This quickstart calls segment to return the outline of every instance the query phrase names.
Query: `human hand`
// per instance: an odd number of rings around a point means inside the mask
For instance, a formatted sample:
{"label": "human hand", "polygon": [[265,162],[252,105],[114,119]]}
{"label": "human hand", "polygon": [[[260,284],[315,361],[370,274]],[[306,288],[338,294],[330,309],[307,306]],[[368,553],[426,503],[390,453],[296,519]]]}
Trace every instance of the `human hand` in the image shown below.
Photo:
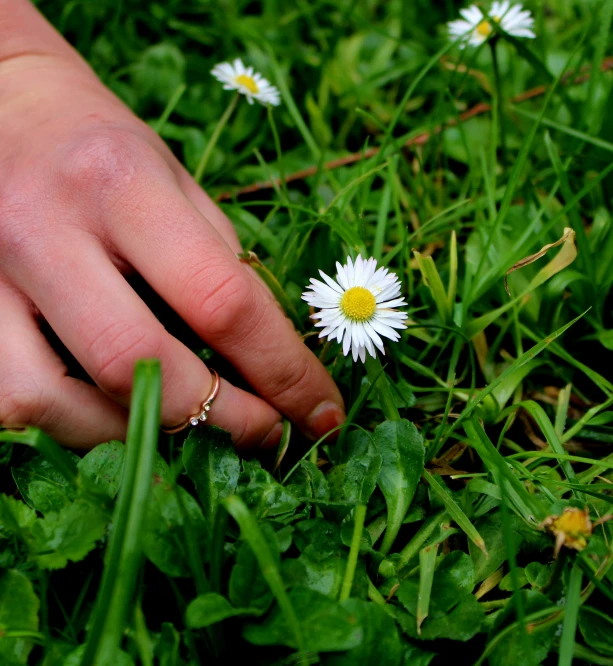
{"label": "human hand", "polygon": [[[281,432],[281,413],[316,438],[343,422],[342,398],[325,369],[301,341],[275,301],[250,268],[235,257],[242,250],[230,222],[180,164],[160,138],[105,88],[88,68],[26,1],[12,0],[11,20],[20,26],[19,44],[30,34],[37,49],[21,48],[8,55],[0,53],[0,380],[0,423],[4,425],[37,425],[66,445],[87,447],[114,438],[124,438],[134,362],[142,357],[159,357],[163,375],[162,423],[170,427],[197,411],[211,385],[211,373],[195,354],[169,334],[124,278],[135,270],[210,346],[229,360],[259,395],[240,390],[223,379],[208,421],[230,431],[237,446],[277,445]],[[38,318],[44,318],[98,386],[66,376],[66,369],[38,328]]]}

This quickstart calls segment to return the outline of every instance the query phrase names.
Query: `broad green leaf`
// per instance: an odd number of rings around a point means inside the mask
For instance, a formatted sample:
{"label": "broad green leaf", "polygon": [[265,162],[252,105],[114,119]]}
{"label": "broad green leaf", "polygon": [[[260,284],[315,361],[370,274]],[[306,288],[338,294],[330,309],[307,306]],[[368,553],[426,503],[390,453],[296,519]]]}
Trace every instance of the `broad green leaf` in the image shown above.
{"label": "broad green leaf", "polygon": [[185,57],[177,46],[169,42],[163,42],[151,46],[141,53],[140,57],[131,68],[132,80],[134,87],[138,92],[141,100],[149,98],[165,104],[184,80],[185,70]]}
{"label": "broad green leaf", "polygon": [[[229,599],[236,608],[251,608],[264,613],[269,607],[273,600],[273,594],[261,570],[250,544],[244,541],[239,544],[235,562],[229,577]],[[280,564],[280,557],[273,529],[266,523],[262,523],[260,526],[267,539],[271,554],[278,567]]]}
{"label": "broad green leaf", "polygon": [[599,652],[609,656],[613,656],[613,621],[610,616],[598,610],[591,607],[584,606],[579,611],[579,627],[584,638],[587,644]]}
{"label": "broad green leaf", "polygon": [[110,516],[100,508],[82,500],[77,500],[54,513],[49,513],[43,518],[34,523],[31,530],[33,539],[32,556],[43,569],[59,569],[65,567],[69,561],[78,562],[94,549],[97,543],[105,534],[107,526],[110,521]]}
{"label": "broad green leaf", "polygon": [[[82,645],[65,658],[61,665],[62,666],[82,666],[82,661],[86,647]],[[134,666],[134,661],[127,653],[119,649],[114,657],[114,666]]]}
{"label": "broad green leaf", "polygon": [[36,512],[23,502],[12,497],[0,494],[0,570],[13,567],[19,562],[27,558],[30,541],[30,529],[37,519]]}
{"label": "broad green leaf", "polygon": [[262,574],[269,586],[277,601],[278,617],[284,622],[287,633],[293,643],[302,654],[302,661],[307,650],[303,629],[299,620],[280,573],[277,554],[271,551],[270,545],[253,515],[243,501],[237,496],[231,496],[222,500],[225,509],[239,525],[242,537],[247,541],[255,556]]}
{"label": "broad green leaf", "polygon": [[374,434],[376,448],[382,459],[381,469],[378,480],[378,484],[386,500],[388,516],[387,528],[380,549],[385,555],[391,549],[410,505],[424,467],[424,446],[422,438],[413,423],[403,419],[398,421],[386,421],[376,428]]}
{"label": "broad green leaf", "polygon": [[[454,551],[442,559],[435,571],[430,595],[429,614],[430,619],[441,618],[451,611],[466,595],[471,595],[475,580],[473,564],[469,556],[460,551]],[[410,578],[403,581],[400,585],[397,594],[399,600],[410,614],[417,617],[418,609],[420,588],[418,579]]]}
{"label": "broad green leaf", "polygon": [[485,612],[473,595],[467,594],[462,596],[460,602],[447,614],[437,618],[428,617],[421,626],[421,633],[417,633],[415,617],[408,613],[399,613],[398,620],[402,628],[409,637],[428,641],[442,638],[465,642],[474,637],[480,630],[485,618]]}
{"label": "broad green leaf", "polygon": [[283,486],[276,481],[270,473],[261,468],[259,461],[243,461],[243,471],[240,477],[240,483],[239,494],[250,510],[254,512],[258,519],[291,513],[300,505],[300,501]]}
{"label": "broad green leaf", "polygon": [[550,579],[553,570],[552,565],[546,565],[535,561],[527,564],[524,570],[525,575],[528,582],[532,587],[538,590],[546,585]]}
{"label": "broad green leaf", "polygon": [[352,507],[359,504],[366,505],[375,489],[381,469],[382,457],[372,449],[362,454],[351,458],[348,462],[334,466],[326,476],[330,489],[330,497],[332,501],[349,503],[347,507],[330,507],[322,508],[325,515],[330,515],[340,520],[349,513]]}
{"label": "broad green leaf", "polygon": [[[39,626],[38,618],[40,603],[35,593],[31,582],[24,574],[16,570],[9,569],[0,572],[0,663],[10,666],[28,663],[28,658],[33,646],[32,638],[26,635],[29,633],[36,634]],[[8,638],[3,635],[9,632],[25,632],[23,637]]]}
{"label": "broad green leaf", "polygon": [[[51,462],[41,455],[37,455],[30,461],[12,470],[14,480],[23,498],[28,505],[44,514],[57,511],[70,504],[75,497],[75,490]],[[67,450],[66,453],[74,464],[79,463],[79,458]]]}
{"label": "broad green leaf", "polygon": [[393,620],[384,609],[376,604],[352,598],[342,602],[342,606],[353,616],[356,617],[364,632],[363,639],[359,646],[346,652],[327,655],[323,662],[325,666],[371,666],[375,664],[379,666],[401,666],[404,648],[401,642],[398,630]]}
{"label": "broad green leaf", "polygon": [[294,541],[298,549],[310,557],[311,559],[320,560],[326,559],[331,556],[339,554],[342,550],[342,545],[339,526],[337,523],[321,518],[314,518],[301,521],[295,524]]}
{"label": "broad green leaf", "polygon": [[112,498],[116,496],[120,485],[123,472],[125,449],[123,443],[116,441],[111,441],[96,447],[85,456],[77,465],[80,473],[86,476],[93,482],[92,488]]}
{"label": "broad green leaf", "polygon": [[37,518],[35,511],[29,507],[26,503],[7,495],[0,495],[0,536],[2,536],[13,533],[21,529],[25,529],[30,528]]}
{"label": "broad green leaf", "polygon": [[428,666],[432,660],[436,655],[436,653],[424,650],[416,645],[411,645],[405,650],[402,666]]}
{"label": "broad green leaf", "polygon": [[[488,664],[492,666],[517,666],[521,664],[540,664],[545,658],[551,649],[558,629],[556,625],[548,625],[544,623],[535,630],[526,633],[517,621],[507,624],[509,619],[514,617],[514,604],[509,602],[504,610],[497,617],[489,636],[490,643],[496,638],[495,645],[489,656]],[[543,595],[533,590],[526,591],[522,590],[514,594],[522,594],[524,599],[524,609],[527,614],[550,608],[554,611],[557,607]]]}
{"label": "broad green leaf", "polygon": [[[497,511],[488,514],[475,522],[475,526],[484,541],[487,552],[487,558],[483,551],[469,542],[469,552],[475,567],[475,583],[479,583],[500,567],[510,557],[504,542],[501,513]],[[517,553],[524,537],[520,530],[522,524],[519,518],[512,513],[509,517],[512,526],[513,546]]]}
{"label": "broad green leaf", "polygon": [[159,666],[182,666],[184,662],[180,658],[181,635],[171,623],[166,622],[161,625],[161,629],[159,637],[155,647],[155,654],[159,661]]}
{"label": "broad green leaf", "polygon": [[312,498],[320,500],[330,500],[330,491],[327,480],[322,471],[312,462],[305,460],[301,460],[298,469],[290,476],[288,481],[284,485],[290,489],[297,497]]}
{"label": "broad green leaf", "polygon": [[[339,598],[347,565],[347,558],[339,554],[323,558],[314,559],[303,553],[296,559],[287,559],[282,562],[282,570],[284,579],[290,587],[296,585],[308,588],[333,598]],[[368,587],[368,581],[364,561],[358,561],[351,587],[351,596],[365,598]]]}
{"label": "broad green leaf", "polygon": [[226,598],[216,593],[211,592],[199,596],[190,603],[186,612],[186,624],[189,628],[198,629],[210,626],[230,617],[256,614],[253,609],[235,608],[228,602]]}
{"label": "broad green leaf", "polygon": [[[326,596],[303,587],[295,587],[289,591],[288,595],[303,633],[306,650],[314,652],[331,652],[349,650],[362,644],[364,630],[357,617],[340,604]],[[284,616],[276,606],[265,621],[259,624],[247,624],[243,630],[243,637],[254,645],[284,645],[291,648],[297,648],[294,636]]]}
{"label": "broad green leaf", "polygon": [[219,500],[230,495],[235,492],[240,472],[240,465],[231,437],[227,432],[215,427],[193,428],[183,446],[183,461],[188,475],[195,485],[207,521],[212,525]]}
{"label": "broad green leaf", "polygon": [[162,571],[170,576],[186,577],[191,574],[191,569],[187,545],[186,530],[191,530],[200,551],[206,553],[207,533],[204,518],[200,507],[193,497],[183,488],[172,483],[168,466],[159,455],[155,463],[151,492],[143,525],[142,544],[144,554]]}

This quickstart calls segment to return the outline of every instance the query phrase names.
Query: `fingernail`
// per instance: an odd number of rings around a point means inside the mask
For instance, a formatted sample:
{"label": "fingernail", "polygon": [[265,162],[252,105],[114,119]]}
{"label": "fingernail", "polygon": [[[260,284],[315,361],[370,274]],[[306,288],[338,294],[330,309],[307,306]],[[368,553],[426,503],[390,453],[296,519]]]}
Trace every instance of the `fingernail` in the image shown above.
{"label": "fingernail", "polygon": [[[320,438],[330,431],[342,424],[345,420],[345,414],[343,409],[336,403],[330,401],[326,401],[319,404],[306,419],[306,425],[311,435],[316,439]],[[336,439],[337,431],[330,436]]]}
{"label": "fingernail", "polygon": [[268,434],[264,439],[258,448],[263,449],[268,449],[277,447],[281,439],[283,432],[283,423],[278,422],[271,430]]}

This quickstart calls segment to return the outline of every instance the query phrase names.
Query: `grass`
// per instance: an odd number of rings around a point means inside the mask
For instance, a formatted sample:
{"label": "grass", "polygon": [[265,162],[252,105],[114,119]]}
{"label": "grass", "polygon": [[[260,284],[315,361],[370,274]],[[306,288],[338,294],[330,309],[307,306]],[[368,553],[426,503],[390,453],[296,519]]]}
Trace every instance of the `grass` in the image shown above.
{"label": "grass", "polygon": [[[461,650],[467,664],[613,664],[611,509],[613,417],[611,286],[613,282],[611,75],[613,1],[526,3],[536,17],[537,40],[521,41],[501,33],[494,47],[460,50],[446,40],[444,24],[458,15],[454,2],[265,2],[71,3],[43,0],[38,5],[94,66],[102,80],[156,130],[231,218],[253,265],[344,392],[350,417],[336,444],[309,444],[287,427],[278,461],[239,460],[226,434],[212,428],[193,431],[187,441],[155,439],[160,374],[152,362],[137,367],[128,446],[111,441],[80,459],[33,429],[0,434],[0,663],[44,666],[107,663],[171,666],[228,663],[246,653],[258,664],[445,664]],[[333,274],[335,262],[361,251],[397,271],[409,304],[410,327],[379,364],[355,365],[333,344],[319,344],[299,294],[317,268]],[[234,101],[208,74],[214,64],[240,55],[280,88],[283,105],[273,110]],[[592,524],[577,523],[554,559],[554,517],[587,507]],[[534,263],[522,260],[565,237]],[[584,532],[585,548],[571,547]],[[230,375],[221,358],[214,365]]]}

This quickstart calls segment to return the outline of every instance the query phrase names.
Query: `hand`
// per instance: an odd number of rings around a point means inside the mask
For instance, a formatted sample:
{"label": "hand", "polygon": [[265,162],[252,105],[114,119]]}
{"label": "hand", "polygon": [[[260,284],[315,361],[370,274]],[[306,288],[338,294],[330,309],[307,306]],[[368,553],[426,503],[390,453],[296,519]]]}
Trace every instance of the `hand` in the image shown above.
{"label": "hand", "polygon": [[[315,438],[343,422],[342,398],[325,369],[300,340],[280,308],[249,267],[235,257],[242,250],[230,222],[178,162],[160,138],[116,99],[66,45],[57,43],[44,33],[54,46],[52,53],[23,53],[0,62],[0,423],[4,425],[37,425],[66,445],[87,447],[125,434],[134,362],[141,357],[159,357],[163,374],[162,424],[170,426],[183,421],[196,410],[211,387],[211,373],[192,352],[166,331],[123,277],[134,269],[216,351],[228,359],[261,397],[245,392],[223,380],[208,421],[230,431],[237,446],[277,445],[282,413]],[[98,386],[66,376],[66,369],[41,333],[37,321],[42,316]]]}

